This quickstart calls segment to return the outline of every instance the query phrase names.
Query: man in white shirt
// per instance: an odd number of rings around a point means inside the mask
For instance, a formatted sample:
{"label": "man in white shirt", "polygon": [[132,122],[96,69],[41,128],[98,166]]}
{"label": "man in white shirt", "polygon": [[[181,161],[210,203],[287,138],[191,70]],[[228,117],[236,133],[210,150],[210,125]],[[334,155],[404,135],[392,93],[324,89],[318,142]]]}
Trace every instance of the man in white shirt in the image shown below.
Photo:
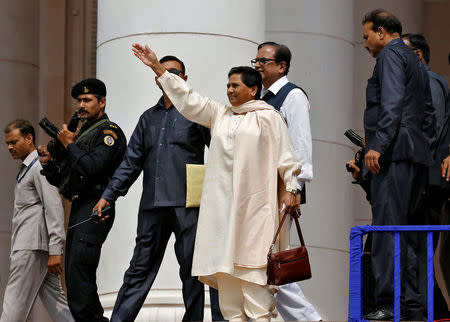
{"label": "man in white shirt", "polygon": [[5,129],[5,142],[13,159],[20,159],[22,163],[16,179],[16,184],[14,192],[14,212],[12,220],[12,228],[10,264],[10,270],[3,303],[3,310],[0,320],[2,322],[11,322],[26,321],[36,298],[39,295],[48,312],[54,321],[73,321],[58,275],[62,272],[62,253],[65,237],[63,208],[57,188],[50,185],[40,172],[42,169],[35,146],[35,134],[33,126],[27,121],[19,119],[8,124]]}
{"label": "man in white shirt", "polygon": [[[272,42],[264,42],[258,46],[257,56],[251,62],[254,67],[262,76],[263,89],[261,93],[261,98],[280,111],[287,123],[296,154],[302,164],[301,172],[298,177],[297,192],[297,201],[303,204],[306,200],[305,182],[310,182],[313,177],[312,154],[312,144],[309,113],[310,106],[306,93],[298,86],[289,82],[286,75],[289,71],[291,56],[291,52],[286,46]],[[314,307],[305,297],[299,286],[295,283],[280,286],[277,296],[277,308],[284,320],[293,321],[317,321],[322,319]]]}

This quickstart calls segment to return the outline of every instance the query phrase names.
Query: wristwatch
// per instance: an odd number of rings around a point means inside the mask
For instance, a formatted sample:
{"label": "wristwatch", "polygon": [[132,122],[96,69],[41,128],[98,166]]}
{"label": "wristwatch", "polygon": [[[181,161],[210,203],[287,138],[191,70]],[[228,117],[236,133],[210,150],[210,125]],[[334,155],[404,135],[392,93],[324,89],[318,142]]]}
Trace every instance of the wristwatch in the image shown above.
{"label": "wristwatch", "polygon": [[295,197],[298,193],[298,190],[297,189],[293,189],[288,191],[293,194],[294,194]]}

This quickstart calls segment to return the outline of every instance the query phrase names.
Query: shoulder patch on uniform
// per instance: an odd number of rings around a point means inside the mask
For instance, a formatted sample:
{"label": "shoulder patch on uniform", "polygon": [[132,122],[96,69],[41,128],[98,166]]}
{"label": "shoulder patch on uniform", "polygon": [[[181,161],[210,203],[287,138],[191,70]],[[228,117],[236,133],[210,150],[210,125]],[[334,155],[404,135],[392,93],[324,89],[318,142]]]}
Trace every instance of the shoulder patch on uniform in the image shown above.
{"label": "shoulder patch on uniform", "polygon": [[117,135],[114,131],[110,130],[103,130],[103,133],[108,135],[108,134],[114,137],[114,139],[117,139]]}
{"label": "shoulder patch on uniform", "polygon": [[108,135],[104,137],[104,143],[109,146],[111,146],[115,143],[114,138],[110,135]]}
{"label": "shoulder patch on uniform", "polygon": [[113,124],[109,124],[110,127],[113,128],[117,129],[118,127],[117,126]]}

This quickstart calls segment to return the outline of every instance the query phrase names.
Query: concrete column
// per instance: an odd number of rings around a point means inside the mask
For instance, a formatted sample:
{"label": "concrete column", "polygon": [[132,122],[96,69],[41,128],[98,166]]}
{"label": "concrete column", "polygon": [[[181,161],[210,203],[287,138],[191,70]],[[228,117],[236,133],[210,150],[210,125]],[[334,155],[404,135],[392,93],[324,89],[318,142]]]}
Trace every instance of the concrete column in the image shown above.
{"label": "concrete column", "polygon": [[23,0],[13,1],[1,0],[0,5],[0,15],[2,23],[0,30],[0,70],[0,97],[2,97],[1,110],[1,134],[0,163],[2,164],[0,188],[0,244],[0,303],[2,303],[9,270],[9,263],[11,228],[11,219],[13,212],[13,193],[15,178],[19,168],[19,162],[12,159],[4,142],[4,135],[3,130],[7,123],[17,118],[24,118],[34,122],[37,118],[38,86],[37,88],[38,72],[39,6],[39,2]]}
{"label": "concrete column", "polygon": [[[3,98],[1,132],[2,142],[0,152],[0,161],[3,166],[2,180],[0,186],[0,209],[0,258],[5,259],[0,262],[0,299],[2,303],[9,270],[9,261],[11,229],[11,218],[13,211],[13,190],[19,162],[12,160],[4,143],[3,129],[9,121],[19,118],[27,119],[35,126],[36,134],[36,144],[45,144],[49,139],[37,126],[38,121],[44,114],[57,123],[62,123],[64,89],[64,80],[65,28],[61,28],[65,23],[65,2],[57,0],[29,1],[24,0],[12,1],[0,1],[0,9],[3,25],[0,31],[0,40],[3,45],[0,49],[0,94]],[[31,321],[50,321],[47,313],[38,299],[30,315]]]}
{"label": "concrete column", "polygon": [[[0,1],[0,10],[4,26],[0,32],[0,39],[3,45],[0,52],[0,94],[3,98],[2,109],[2,141],[4,140],[3,129],[9,121],[18,118],[23,118],[32,122],[36,131],[36,144],[45,144],[49,139],[37,126],[38,121],[44,114],[57,123],[61,123],[62,119],[64,91],[64,65],[65,29],[60,27],[64,25],[64,2],[56,0],[32,1],[21,0],[17,1]],[[0,214],[0,255],[2,259],[0,266],[0,301],[3,301],[3,296],[8,276],[11,229],[11,218],[13,211],[13,194],[14,184],[19,162],[12,160],[7,150],[6,145],[2,142],[0,161],[3,165],[2,181],[0,185],[0,206],[2,210]],[[33,321],[48,321],[49,317],[38,298],[30,316]]]}
{"label": "concrete column", "polygon": [[[226,89],[227,73],[231,67],[239,65],[249,65],[249,61],[255,54],[256,44],[264,39],[264,2],[255,0],[247,1],[184,1],[180,0],[164,2],[138,0],[124,4],[123,0],[99,1],[97,68],[97,77],[105,82],[108,90],[106,110],[111,119],[119,124],[129,138],[141,114],[156,103],[161,94],[154,81],[154,74],[133,56],[130,46],[136,42],[148,44],[160,58],[165,55],[174,55],[184,61],[190,84],[199,92],[221,102],[227,102]],[[117,207],[116,221],[104,246],[98,276],[99,290],[106,309],[111,310],[122,282],[123,274],[129,264],[134,246],[138,206],[142,185],[140,177],[130,190],[125,198],[120,198]],[[181,285],[178,275],[178,264],[175,258],[172,239],[167,248],[164,261],[151,291],[138,318],[139,321],[158,320],[164,321],[181,320],[184,310],[181,294]],[[209,310],[206,310],[205,318],[209,316]],[[210,299],[206,296],[207,304]]]}
{"label": "concrete column", "polygon": [[[310,251],[313,271],[313,279],[299,284],[325,320],[345,320],[347,316],[347,299],[348,283],[348,253],[349,247],[348,237],[350,226],[370,223],[370,209],[361,188],[350,184],[350,178],[344,168],[344,162],[353,157],[354,148],[343,135],[345,130],[353,126],[362,135],[362,118],[365,105],[365,87],[375,62],[362,47],[361,21],[365,12],[375,9],[372,1],[349,0],[329,1],[324,0],[308,1],[283,1],[267,0],[266,15],[266,39],[286,44],[292,51],[293,57],[289,79],[304,88],[309,96],[311,104],[311,119],[313,142],[314,182],[308,186],[307,194],[308,202],[303,208],[303,218],[305,239]],[[377,6],[392,12],[402,21],[405,30],[422,31],[422,0],[412,1],[403,0],[394,2],[385,1],[377,2]],[[295,239],[290,241],[296,245],[299,240]]]}
{"label": "concrete column", "polygon": [[[65,89],[66,38],[66,29],[64,28],[66,24],[66,5],[65,1],[55,0],[39,0],[39,77],[38,83],[39,85],[39,119],[45,116],[60,127],[64,120],[64,99],[66,94]],[[40,139],[42,143],[47,142],[49,138],[42,129]]]}
{"label": "concrete column", "polygon": [[[311,280],[299,283],[306,296],[313,304],[324,320],[346,320],[348,272],[349,230],[354,221],[352,188],[345,170],[345,162],[353,156],[352,148],[344,136],[344,131],[352,126],[354,72],[353,10],[354,0],[328,1],[324,0],[286,1],[267,0],[266,13],[266,40],[283,43],[291,49],[293,57],[288,78],[306,91],[309,97],[311,108],[310,112],[313,144],[314,181],[307,185],[307,203],[302,208],[302,219],[304,238],[309,250],[313,276]],[[295,228],[291,233],[291,243],[295,245],[299,244]]]}

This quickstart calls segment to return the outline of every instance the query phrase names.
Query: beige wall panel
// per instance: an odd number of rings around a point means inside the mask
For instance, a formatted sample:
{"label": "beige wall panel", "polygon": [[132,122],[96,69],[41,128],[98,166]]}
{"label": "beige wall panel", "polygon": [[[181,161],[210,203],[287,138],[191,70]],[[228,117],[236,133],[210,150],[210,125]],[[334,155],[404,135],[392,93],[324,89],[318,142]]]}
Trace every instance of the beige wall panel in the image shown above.
{"label": "beige wall panel", "polygon": [[450,64],[448,60],[448,56],[450,53],[450,38],[449,34],[450,28],[450,21],[449,17],[450,9],[450,0],[424,0],[424,29],[423,31],[428,43],[430,47],[430,68],[435,72],[445,77],[448,83],[450,82]]}

